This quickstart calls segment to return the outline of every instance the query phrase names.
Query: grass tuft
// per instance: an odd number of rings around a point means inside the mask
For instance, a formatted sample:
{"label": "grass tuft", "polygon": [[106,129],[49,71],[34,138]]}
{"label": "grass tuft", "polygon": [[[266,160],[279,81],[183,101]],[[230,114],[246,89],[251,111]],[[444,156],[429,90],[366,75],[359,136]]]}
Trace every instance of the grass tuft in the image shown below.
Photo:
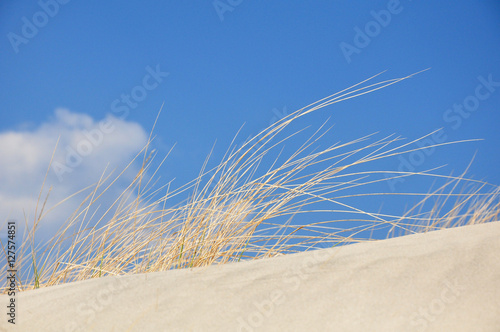
{"label": "grass tuft", "polygon": [[[158,169],[151,170],[156,153],[150,150],[152,139],[118,176],[113,178],[105,171],[96,184],[80,191],[87,193],[78,208],[47,243],[37,245],[35,238],[37,227],[47,215],[45,200],[38,212],[38,204],[32,226],[26,223],[25,240],[18,250],[17,268],[21,276],[18,285],[20,291],[112,275],[123,275],[197,267],[262,258],[371,240],[381,232],[389,237],[498,220],[500,208],[499,188],[480,181],[465,178],[465,174],[444,176],[430,171],[418,172],[365,171],[363,165],[425,148],[415,148],[412,142],[400,144],[401,138],[391,136],[376,140],[370,136],[318,149],[318,142],[330,129],[324,124],[291,153],[286,153],[285,144],[300,134],[301,130],[288,135],[284,131],[291,123],[308,114],[329,105],[375,91],[411,77],[406,77],[372,83],[373,77],[294,112],[269,126],[240,146],[235,145],[237,135],[219,164],[208,170],[209,154],[197,179],[171,191],[169,183],[157,189],[153,182]],[[415,176],[446,181],[439,188],[425,193],[404,193],[370,192],[371,187],[389,180]],[[363,209],[356,204],[357,199],[377,200],[386,195],[404,196],[409,200],[423,197],[403,215],[387,214]],[[142,166],[133,181],[97,218],[101,197],[141,155]],[[172,206],[171,201],[184,195],[189,197]],[[429,148],[468,141],[460,141],[424,147]],[[306,218],[313,220],[318,216],[319,220],[303,222]],[[41,202],[43,186],[37,201]],[[5,243],[1,243],[5,254]]]}

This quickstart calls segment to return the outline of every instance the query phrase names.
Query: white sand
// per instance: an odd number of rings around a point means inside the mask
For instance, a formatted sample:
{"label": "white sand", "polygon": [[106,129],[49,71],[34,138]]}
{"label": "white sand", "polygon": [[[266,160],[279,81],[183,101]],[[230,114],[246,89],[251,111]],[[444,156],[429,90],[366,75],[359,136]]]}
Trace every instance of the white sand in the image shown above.
{"label": "white sand", "polygon": [[[500,331],[500,222],[464,227],[380,241],[254,261],[186,270],[171,271],[121,277],[108,277],[25,292],[17,297],[17,323],[14,329],[6,321],[5,312],[1,315],[0,329],[19,331],[303,331]],[[4,312],[8,297],[2,294],[1,301]]]}

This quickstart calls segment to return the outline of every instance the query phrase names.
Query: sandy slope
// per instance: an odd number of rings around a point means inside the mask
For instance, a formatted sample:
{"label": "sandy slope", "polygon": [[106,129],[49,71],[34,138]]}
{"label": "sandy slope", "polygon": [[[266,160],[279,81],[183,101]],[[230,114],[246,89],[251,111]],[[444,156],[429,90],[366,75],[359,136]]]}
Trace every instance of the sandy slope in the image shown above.
{"label": "sandy slope", "polygon": [[[1,316],[0,329],[19,331],[277,331],[500,331],[500,222],[496,222],[343,247],[285,256],[262,260],[187,270],[171,271],[121,277],[108,277],[21,293],[18,297],[17,323],[15,328],[6,323],[5,312]],[[3,311],[8,299],[4,294],[1,299]]]}

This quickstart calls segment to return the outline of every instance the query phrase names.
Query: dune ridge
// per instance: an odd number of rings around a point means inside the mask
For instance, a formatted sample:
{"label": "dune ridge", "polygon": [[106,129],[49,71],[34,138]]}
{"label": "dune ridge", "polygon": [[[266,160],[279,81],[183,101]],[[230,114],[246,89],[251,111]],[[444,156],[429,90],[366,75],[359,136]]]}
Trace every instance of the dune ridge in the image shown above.
{"label": "dune ridge", "polygon": [[[499,331],[500,324],[500,222],[493,222],[344,246],[270,258],[223,265],[123,276],[110,276],[23,292],[18,295],[18,323],[13,330],[3,319],[0,326],[3,330],[36,331],[323,331]],[[9,299],[6,295],[1,295],[2,303]]]}

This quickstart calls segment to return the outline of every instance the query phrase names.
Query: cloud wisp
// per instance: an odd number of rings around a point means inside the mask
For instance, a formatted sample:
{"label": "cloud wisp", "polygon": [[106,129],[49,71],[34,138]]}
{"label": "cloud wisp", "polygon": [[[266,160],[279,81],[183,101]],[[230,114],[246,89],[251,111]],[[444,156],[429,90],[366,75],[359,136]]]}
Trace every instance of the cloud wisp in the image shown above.
{"label": "cloud wisp", "polygon": [[[78,191],[98,181],[106,170],[107,174],[114,169],[121,171],[148,142],[148,134],[139,124],[108,115],[102,121],[97,121],[88,115],[60,108],[55,111],[53,117],[31,130],[13,130],[0,132],[0,216],[1,220],[16,219],[23,225],[25,220],[33,222],[39,193],[46,174],[47,176],[42,194],[41,203],[50,191],[46,206],[46,210]],[[80,200],[76,196],[48,214],[44,225],[52,228],[58,226],[76,210]],[[119,181],[105,195],[111,195],[115,192],[123,192],[126,188],[126,180],[132,179],[137,173],[137,167],[132,166],[122,176],[123,183]]]}

